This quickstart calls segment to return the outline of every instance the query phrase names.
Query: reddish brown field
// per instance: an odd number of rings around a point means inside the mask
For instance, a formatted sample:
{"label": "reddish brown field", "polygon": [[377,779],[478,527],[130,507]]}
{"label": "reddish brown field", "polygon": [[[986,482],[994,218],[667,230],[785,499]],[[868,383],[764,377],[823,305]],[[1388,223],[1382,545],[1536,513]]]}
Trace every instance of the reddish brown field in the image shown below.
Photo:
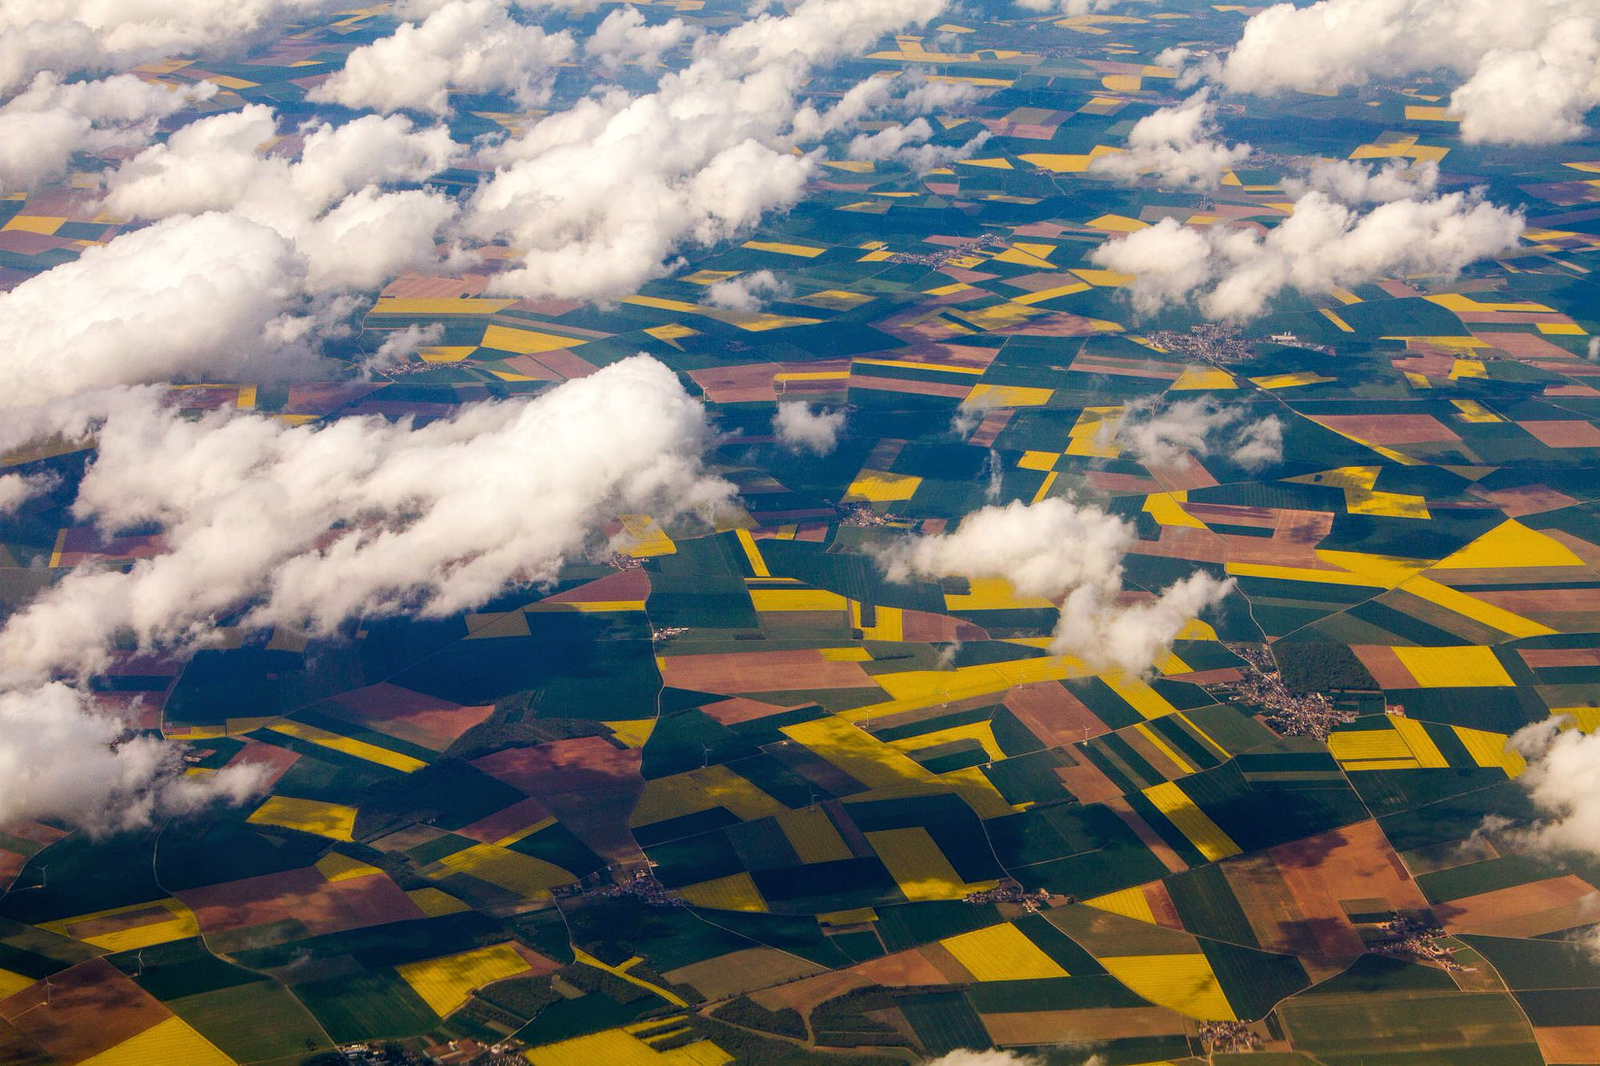
{"label": "reddish brown field", "polygon": [[574,603],[640,601],[647,599],[651,590],[649,575],[642,569],[622,571],[584,584],[575,588],[545,598],[541,603]]}
{"label": "reddish brown field", "polygon": [[263,790],[270,790],[290,767],[298,760],[299,754],[290,750],[247,738],[247,745],[238,751],[229,762],[228,766],[249,765],[264,767],[265,776],[262,785]]}
{"label": "reddish brown field", "polygon": [[[905,609],[902,613],[902,632],[905,640],[915,642],[975,641],[988,639],[988,632],[971,623],[947,615]],[[930,523],[924,533],[936,532]]]}
{"label": "reddish brown field", "polygon": [[938,942],[924,945],[917,950],[928,962],[934,972],[942,975],[942,982],[930,981],[926,983],[965,983],[974,980],[971,972],[949,951]]}
{"label": "reddish brown field", "polygon": [[640,857],[640,850],[624,824],[644,783],[639,773],[640,753],[636,750],[615,748],[603,738],[589,737],[547,743],[534,748],[509,748],[474,761],[473,765],[535,797],[569,830],[598,854],[614,862],[631,862]]}
{"label": "reddish brown field", "polygon": [[1091,470],[1085,473],[1085,481],[1093,488],[1099,491],[1112,494],[1131,494],[1146,495],[1163,491],[1161,485],[1153,479],[1137,475],[1114,473],[1105,471]]}
{"label": "reddish brown field", "polygon": [[1350,645],[1351,650],[1383,689],[1416,688],[1416,681],[1390,647],[1381,645]]}
{"label": "reddish brown field", "polygon": [[1220,536],[1206,529],[1172,526],[1163,526],[1159,538],[1155,542],[1139,540],[1133,543],[1131,551],[1136,554],[1217,563],[1227,563],[1227,542]]}
{"label": "reddish brown field", "polygon": [[556,971],[562,968],[561,964],[537,952],[518,941],[513,940],[510,945],[528,964],[532,970],[532,976],[542,976]]}
{"label": "reddish brown field", "polygon": [[988,412],[968,439],[970,445],[982,447],[991,446],[1016,412],[1013,408]]}
{"label": "reddish brown field", "polygon": [[537,799],[530,797],[455,831],[460,834],[485,843],[492,843],[551,816],[549,810]]}
{"label": "reddish brown field", "polygon": [[409,274],[396,279],[383,289],[382,295],[396,298],[419,299],[455,299],[478,296],[483,292],[486,278],[482,275],[466,275],[462,277],[440,277]]}
{"label": "reddish brown field", "polygon": [[1470,489],[1472,493],[1493,503],[1510,517],[1514,518],[1575,505],[1578,501],[1545,485],[1530,485],[1509,489],[1491,491],[1475,486]]}
{"label": "reddish brown field", "polygon": [[325,382],[290,386],[286,410],[297,413],[325,414],[354,402],[376,390],[379,385],[353,382]]}
{"label": "reddish brown field", "polygon": [[421,911],[387,875],[373,875],[330,882],[314,867],[181,891],[176,895],[195,913],[203,930],[212,933],[292,919],[303,922],[313,935],[424,917]]}
{"label": "reddish brown field", "polygon": [[1318,415],[1314,420],[1337,432],[1382,445],[1397,445],[1438,442],[1457,442],[1460,438],[1451,430],[1432,416],[1423,414],[1359,414],[1355,415]]}
{"label": "reddish brown field", "polygon": [[[773,377],[781,369],[771,362],[736,366],[708,368],[689,371],[689,375],[703,391],[707,400],[717,403],[753,402],[774,402],[777,396]],[[848,362],[841,362],[828,369],[847,370]]]}
{"label": "reddish brown field", "polygon": [[549,367],[538,361],[534,356],[526,354],[520,354],[503,360],[500,364],[504,368],[537,380],[546,381],[554,381],[561,380],[561,376],[557,374]]}
{"label": "reddish brown field", "polygon": [[1600,447],[1600,428],[1587,421],[1574,420],[1518,421],[1518,426],[1547,446],[1555,449]]}
{"label": "reddish brown field", "polygon": [[1209,523],[1213,522],[1267,529],[1277,529],[1284,513],[1305,514],[1320,514],[1320,512],[1286,512],[1273,508],[1194,502],[1184,502],[1183,510],[1203,522]]}
{"label": "reddish brown field", "polygon": [[332,699],[337,708],[328,708],[334,715],[348,721],[364,724],[377,730],[435,750],[443,750],[468,730],[485,720],[493,710],[490,706],[467,707],[384,682],[341,694]]}
{"label": "reddish brown field", "polygon": [[1152,465],[1148,467],[1166,489],[1172,491],[1185,491],[1213,487],[1218,484],[1209,471],[1191,455],[1185,454],[1181,459],[1170,465],[1156,466]]}
{"label": "reddish brown field", "polygon": [[1436,904],[1433,909],[1449,932],[1473,932],[1496,936],[1533,937],[1591,922],[1600,898],[1600,892],[1577,876],[1570,874]]}
{"label": "reddish brown field", "polygon": [[1040,1011],[982,1015],[982,1020],[995,1044],[1003,1046],[1053,1046],[1065,1043],[1089,1043],[1140,1036],[1159,1036],[1186,1032],[1186,1019],[1171,1010],[1153,1006],[1147,1007],[1060,1011]]}
{"label": "reddish brown field", "polygon": [[1308,957],[1350,958],[1364,951],[1361,940],[1342,914],[1323,914],[1311,920],[1297,903],[1293,891],[1269,856],[1257,855],[1223,864],[1224,874],[1260,945],[1265,949]]}
{"label": "reddish brown field", "polygon": [[583,737],[551,742],[534,747],[505,749],[472,761],[474,766],[532,795],[543,798],[639,779],[640,757],[638,751],[616,748],[601,737]]}
{"label": "reddish brown field", "polygon": [[753,994],[751,998],[771,1010],[791,1008],[806,1016],[820,1003],[870,983],[867,979],[849,970],[839,970],[776,986]]}
{"label": "reddish brown field", "polygon": [[857,974],[871,982],[889,987],[917,987],[967,981],[971,979],[946,952],[941,952],[959,973],[953,979],[918,949],[909,949],[881,957],[850,968],[849,972]]}
{"label": "reddish brown field", "polygon": [[1280,846],[1267,852],[1289,890],[1311,936],[1321,945],[1323,955],[1330,957],[1360,954],[1363,947],[1340,901],[1362,899],[1384,899],[1387,909],[1426,909],[1427,902],[1374,820],[1367,821]]}
{"label": "reddish brown field", "polygon": [[1416,373],[1431,377],[1446,378],[1453,368],[1455,359],[1448,351],[1434,349],[1430,349],[1404,358],[1391,359],[1391,364],[1398,371]]}
{"label": "reddish brown field", "polygon": [[1475,331],[1476,337],[1513,356],[1521,358],[1534,357],[1576,361],[1574,354],[1532,332],[1497,332]]}
{"label": "reddish brown field", "polygon": [[1063,685],[1054,680],[1017,686],[1008,691],[1002,702],[1006,708],[1048,747],[1065,746],[1084,739],[1086,729],[1090,738],[1108,732],[1110,728]]}
{"label": "reddish brown field", "polygon": [[572,379],[584,377],[596,372],[598,368],[572,351],[558,350],[540,353],[535,357],[537,361],[561,378]]}
{"label": "reddish brown field", "polygon": [[1524,649],[1519,651],[1519,655],[1530,668],[1535,669],[1580,666],[1600,666],[1600,649]]}
{"label": "reddish brown field", "polygon": [[1600,1025],[1533,1028],[1533,1032],[1539,1048],[1546,1062],[1570,1064],[1574,1066],[1587,1066],[1600,1063]]}
{"label": "reddish brown field", "polygon": [[0,1003],[0,1015],[62,1063],[75,1063],[94,1056],[173,1016],[169,1010],[104,960],[93,959],[51,977],[48,990],[43,980]]}
{"label": "reddish brown field", "polygon": [[975,368],[986,368],[991,365],[999,349],[949,343],[924,343],[897,350],[893,357],[897,359],[940,365]]}
{"label": "reddish brown field", "polygon": [[992,331],[998,334],[1007,334],[1021,336],[1067,337],[1094,336],[1100,331],[1089,317],[1058,312],[1044,316],[1032,318],[1017,327]]}
{"label": "reddish brown field", "polygon": [[75,566],[92,559],[105,561],[149,558],[164,554],[165,550],[160,537],[155,535],[136,535],[102,539],[96,526],[82,526],[68,529],[61,547],[59,565],[68,567]]}
{"label": "reddish brown field", "polygon": [[701,707],[701,712],[711,717],[723,725],[730,726],[786,712],[795,708],[771,704],[743,697],[734,697]]}
{"label": "reddish brown field", "polygon": [[876,684],[859,663],[826,661],[818,649],[792,651],[707,654],[665,657],[662,674],[668,686],[706,692],[736,694],[750,692],[844,688],[876,688]]}
{"label": "reddish brown field", "polygon": [[1153,916],[1158,924],[1169,929],[1182,930],[1184,927],[1175,905],[1163,881],[1155,881],[1142,886],[1141,890],[1150,906]]}
{"label": "reddish brown field", "polygon": [[1480,592],[1473,593],[1486,602],[1559,629],[1581,629],[1587,631],[1586,623],[1590,619],[1600,618],[1600,589],[1568,588],[1548,588],[1544,589],[1523,589]]}

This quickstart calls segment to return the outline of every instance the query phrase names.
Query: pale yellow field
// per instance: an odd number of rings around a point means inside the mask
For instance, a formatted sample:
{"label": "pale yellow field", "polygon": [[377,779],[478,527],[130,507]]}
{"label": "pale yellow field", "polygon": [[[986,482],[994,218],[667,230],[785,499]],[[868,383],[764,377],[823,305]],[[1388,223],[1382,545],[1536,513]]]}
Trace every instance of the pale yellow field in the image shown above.
{"label": "pale yellow field", "polygon": [[372,744],[299,722],[285,720],[272,723],[270,728],[274,731],[320,746],[407,773],[413,772],[427,765],[422,760]]}
{"label": "pale yellow field", "polygon": [[843,860],[851,858],[850,850],[825,812],[817,807],[808,809],[782,812],[777,817],[778,824],[803,864]]}
{"label": "pale yellow field", "polygon": [[357,809],[353,807],[319,801],[270,795],[246,820],[253,824],[276,825],[348,842],[352,840]]}
{"label": "pale yellow field", "polygon": [[1505,734],[1454,725],[1453,731],[1479,767],[1498,767],[1504,770],[1509,777],[1517,777],[1527,768],[1524,756],[1509,747],[1509,737]]}
{"label": "pale yellow field", "polygon": [[749,912],[766,912],[768,908],[749,873],[742,872],[731,875],[683,887],[677,890],[677,894],[693,905],[713,909]]}
{"label": "pale yellow field", "polygon": [[821,589],[797,588],[793,589],[751,589],[749,593],[754,609],[759,612],[791,611],[812,612],[845,611],[848,601],[838,594]]}
{"label": "pale yellow field", "polygon": [[714,765],[647,781],[629,821],[630,826],[638,826],[697,813],[719,806],[725,807],[742,820],[748,821],[776,814],[786,809],[781,804],[726,766]]}
{"label": "pale yellow field", "polygon": [[1048,403],[1053,394],[1053,390],[1041,387],[1011,386],[980,383],[973,387],[966,400],[970,404],[975,404],[985,407],[1008,407],[1041,406]]}
{"label": "pale yellow field", "polygon": [[783,727],[783,733],[870,788],[879,788],[930,780],[933,776],[917,763],[851,723],[839,717],[830,717]]}
{"label": "pale yellow field", "polygon": [[1120,455],[1121,447],[1114,442],[1123,417],[1123,408],[1119,406],[1085,407],[1069,432],[1069,443],[1066,451],[1067,455],[1103,458],[1115,458]]}
{"label": "pale yellow field", "polygon": [[0,970],[0,999],[6,998],[34,984],[34,979],[8,970]]}
{"label": "pale yellow field", "polygon": [[1112,975],[1137,994],[1150,1001],[1198,1020],[1235,1020],[1236,1016],[1204,954],[1192,954],[1103,957],[1098,960]]}
{"label": "pale yellow field", "polygon": [[1067,972],[1012,924],[1003,923],[941,940],[940,944],[947,950],[979,981],[1018,980],[1069,976]]}
{"label": "pale yellow field", "polygon": [[908,900],[915,901],[960,899],[974,891],[992,886],[994,881],[973,885],[964,882],[928,832],[919,826],[865,833],[868,841],[883,862]]}
{"label": "pale yellow field", "polygon": [[873,502],[887,502],[907,500],[913,496],[923,480],[919,477],[863,468],[849,487],[844,499]]}
{"label": "pale yellow field", "polygon": [[1057,605],[1050,600],[1042,597],[1020,596],[1009,581],[1003,578],[976,578],[968,580],[969,592],[962,594],[945,593],[945,606],[948,611],[967,611],[1050,608]]}
{"label": "pale yellow field", "polygon": [[446,1016],[464,1004],[474,990],[495,981],[528,972],[531,967],[508,942],[447,956],[396,966],[396,971],[441,1018]]}
{"label": "pale yellow field", "polygon": [[537,858],[487,844],[479,844],[439,859],[440,865],[531,899],[547,897],[551,888],[575,881],[573,875],[558,866]]}
{"label": "pale yellow field", "polygon": [[1489,569],[1523,567],[1550,567],[1583,566],[1583,560],[1564,545],[1545,534],[1527,527],[1515,520],[1509,520],[1491,530],[1436,564],[1439,569]]}
{"label": "pale yellow field", "polygon": [[942,744],[963,740],[974,740],[980,744],[991,761],[1006,758],[994,736],[992,725],[987,721],[980,721],[919,734],[889,742],[889,746],[908,753]]}
{"label": "pale yellow field", "polygon": [[648,515],[632,514],[622,514],[617,517],[623,527],[628,546],[624,549],[624,553],[634,558],[648,558],[676,553],[676,545],[656,521]]}
{"label": "pale yellow field", "polygon": [[174,1066],[231,1066],[235,1062],[176,1015],[160,1022],[129,1040],[80,1062],[77,1066],[155,1066],[167,1064]]}
{"label": "pale yellow field", "polygon": [[453,913],[457,913],[471,909],[467,904],[443,891],[435,888],[426,887],[407,891],[407,895],[427,917],[436,917]]}
{"label": "pale yellow field", "polygon": [[674,1006],[683,1007],[688,1006],[683,999],[671,991],[636,976],[629,972],[635,966],[643,960],[640,956],[635,956],[616,966],[606,964],[581,949],[574,947],[573,952],[576,962],[603,971],[660,996]]}
{"label": "pale yellow field", "polygon": [[1136,886],[1107,894],[1083,901],[1088,906],[1134,919],[1149,924],[1155,924],[1155,919],[1148,900],[1141,888]]}
{"label": "pale yellow field", "polygon": [[1214,861],[1240,853],[1242,849],[1230,838],[1174,783],[1167,782],[1144,790],[1145,797],[1173,823],[1206,859]]}
{"label": "pale yellow field", "polygon": [[1101,674],[1101,679],[1114,692],[1148,720],[1175,713],[1176,708],[1147,683],[1139,678],[1115,672]]}
{"label": "pale yellow field", "polygon": [[532,1066],[594,1066],[599,1063],[608,1066],[720,1066],[733,1060],[710,1041],[700,1041],[672,1051],[659,1052],[641,1040],[622,1029],[614,1029],[531,1049],[524,1054]]}
{"label": "pale yellow field", "polygon": [[[201,935],[201,931],[196,918],[186,905],[173,897],[156,901],[119,907],[40,924],[40,928],[113,952],[133,950]],[[104,933],[84,935],[84,926],[98,921],[148,910],[156,911],[149,921]]]}
{"label": "pale yellow field", "polygon": [[1393,652],[1421,687],[1508,687],[1514,684],[1489,647],[1472,645],[1453,647],[1394,647]]}
{"label": "pale yellow field", "polygon": [[382,873],[379,868],[335,851],[331,851],[314,864],[328,881],[333,882],[363,877]]}
{"label": "pale yellow field", "polygon": [[1391,729],[1344,731],[1332,734],[1328,739],[1329,750],[1340,764],[1390,761],[1404,763],[1409,767],[1415,765],[1415,759],[1403,736]]}
{"label": "pale yellow field", "polygon": [[1396,716],[1391,718],[1391,725],[1403,738],[1410,752],[1422,768],[1448,768],[1449,763],[1441,753],[1421,722],[1408,718]]}

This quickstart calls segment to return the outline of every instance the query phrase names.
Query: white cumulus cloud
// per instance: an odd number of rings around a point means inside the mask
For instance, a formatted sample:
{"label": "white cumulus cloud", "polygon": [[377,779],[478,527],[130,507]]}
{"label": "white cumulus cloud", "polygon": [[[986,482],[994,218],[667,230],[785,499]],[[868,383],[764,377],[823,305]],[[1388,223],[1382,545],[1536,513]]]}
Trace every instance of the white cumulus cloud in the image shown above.
{"label": "white cumulus cloud", "polygon": [[1572,139],[1584,133],[1583,114],[1600,103],[1600,14],[1590,0],[1326,0],[1303,7],[1281,2],[1253,16],[1218,74],[1228,89],[1261,95],[1283,90],[1326,91],[1364,85],[1375,78],[1396,77],[1448,67],[1466,80],[1450,99],[1451,109],[1461,116],[1464,139],[1512,143],[1547,143]]}
{"label": "white cumulus cloud", "polygon": [[797,203],[815,166],[810,158],[791,152],[798,93],[813,70],[894,31],[939,14],[946,0],[807,0],[788,15],[761,15],[718,36],[700,39],[689,67],[663,76],[655,92],[635,97],[616,91],[543,120],[487,156],[498,168],[472,199],[464,226],[478,240],[507,239],[524,257],[521,266],[492,279],[501,292],[586,299],[615,297],[667,272],[667,262],[681,246],[714,244],[752,228],[767,212]]}
{"label": "white cumulus cloud", "polygon": [[217,92],[215,84],[203,82],[177,88],[124,75],[93,81],[65,82],[53,72],[40,72],[26,90],[0,107],[0,193],[31,191],[42,183],[64,177],[75,153],[93,154],[144,145],[155,131],[157,121],[197,102],[211,98]]}
{"label": "white cumulus cloud", "polygon": [[212,55],[230,55],[278,35],[293,19],[308,19],[347,6],[340,0],[41,0],[8,0],[0,6],[0,94],[29,81],[40,71],[100,70],[202,51]]}
{"label": "white cumulus cloud", "polygon": [[14,512],[29,500],[51,490],[57,482],[53,477],[46,475],[5,474],[0,476],[0,517]]}
{"label": "white cumulus cloud", "polygon": [[638,8],[630,5],[611,12],[584,43],[583,49],[586,54],[596,59],[604,70],[613,71],[628,63],[638,63],[648,66],[658,65],[664,54],[701,35],[701,29],[676,18],[655,25],[648,24]]}
{"label": "white cumulus cloud", "polygon": [[256,361],[283,350],[297,332],[292,318],[303,267],[289,242],[272,229],[228,214],[210,213],[198,216],[180,216],[119,237],[104,246],[86,249],[80,258],[35,276],[0,296],[0,334],[10,339],[0,350],[0,366],[9,384],[0,394],[0,408],[38,404],[104,385],[141,383],[213,372],[238,373]]}
{"label": "white cumulus cloud", "polygon": [[347,617],[401,613],[438,617],[469,609],[512,586],[544,582],[617,513],[648,513],[663,521],[688,511],[710,514],[725,503],[732,486],[705,473],[700,460],[708,431],[703,408],[662,364],[639,355],[559,386],[531,402],[467,404],[454,417],[421,427],[361,417],[302,427],[239,412],[215,412],[190,422],[151,402],[120,405],[97,429],[98,453],[79,487],[74,514],[109,530],[136,524],[160,527],[166,552],[121,570],[75,570],[11,617],[0,631],[0,683],[25,686],[61,674],[86,675],[104,669],[111,640],[131,637],[141,648],[185,648],[206,640],[215,617],[246,607],[243,625],[328,633]]}
{"label": "white cumulus cloud", "polygon": [[773,427],[779,442],[796,451],[804,450],[820,456],[830,454],[837,445],[838,436],[846,420],[846,411],[815,408],[803,401],[785,401],[779,403],[773,419]]}
{"label": "white cumulus cloud", "polygon": [[1282,423],[1275,414],[1250,421],[1248,407],[1225,404],[1208,395],[1164,404],[1158,398],[1127,404],[1116,435],[1125,452],[1144,463],[1159,466],[1174,464],[1186,454],[1202,456],[1221,452],[1246,470],[1258,470],[1282,460]]}
{"label": "white cumulus cloud", "polygon": [[1435,191],[1438,181],[1438,165],[1432,161],[1392,160],[1380,166],[1371,166],[1348,160],[1319,160],[1310,166],[1303,177],[1291,177],[1284,181],[1284,188],[1296,197],[1314,189],[1346,204],[1380,203],[1428,196]]}
{"label": "white cumulus cloud", "polygon": [[1136,276],[1129,288],[1136,309],[1146,312],[1194,299],[1204,313],[1214,318],[1245,319],[1261,314],[1270,300],[1285,289],[1314,295],[1388,276],[1412,274],[1453,277],[1472,262],[1514,249],[1525,224],[1522,216],[1465,193],[1392,201],[1360,213],[1318,192],[1308,192],[1295,202],[1293,215],[1265,233],[1218,226],[1202,229],[1188,228],[1171,219],[1102,245],[1090,256],[1097,265]]}
{"label": "white cumulus cloud", "polygon": [[1101,156],[1094,160],[1090,169],[1129,181],[1152,172],[1162,184],[1198,189],[1215,188],[1231,169],[1243,163],[1251,154],[1252,146],[1242,143],[1230,145],[1221,142],[1214,120],[1216,107],[1208,89],[1200,89],[1181,104],[1162,108],[1139,120],[1129,132],[1127,151]]}
{"label": "white cumulus cloud", "polygon": [[708,305],[724,309],[744,311],[758,311],[772,298],[782,299],[788,297],[792,290],[788,283],[780,279],[770,270],[765,269],[735,276],[718,281],[708,286],[702,301]]}
{"label": "white cumulus cloud", "polygon": [[1126,522],[1097,508],[1054,497],[1035,503],[984,507],[965,516],[955,532],[910,539],[881,552],[880,562],[890,580],[904,581],[914,577],[1004,578],[1023,596],[1042,597],[1061,604],[1051,650],[1073,655],[1097,669],[1116,669],[1132,674],[1147,672],[1168,648],[1186,623],[1227,595],[1234,583],[1198,570],[1150,599],[1131,603],[1121,602],[1124,560],[1135,534]]}
{"label": "white cumulus cloud", "polygon": [[1531,827],[1510,831],[1508,838],[1517,845],[1538,851],[1600,855],[1600,733],[1584,733],[1575,728],[1561,728],[1571,721],[1558,715],[1524,727],[1511,737],[1508,745],[1528,759],[1527,770],[1518,778],[1544,816]]}
{"label": "white cumulus cloud", "polygon": [[185,814],[217,802],[238,804],[258,790],[262,776],[259,768],[246,765],[231,767],[198,777],[185,775],[180,748],[152,735],[132,733],[121,720],[94,707],[87,696],[66,684],[51,683],[20,690],[0,691],[0,826],[41,818],[62,819],[97,833],[142,827],[159,818]]}
{"label": "white cumulus cloud", "polygon": [[421,22],[403,22],[391,36],[353,50],[342,69],[307,96],[314,100],[337,103],[353,108],[369,108],[386,113],[406,108],[442,115],[450,110],[448,95],[451,89],[473,92],[508,91],[523,107],[533,106],[545,100],[553,67],[573,55],[576,43],[567,31],[547,35],[540,27],[517,22],[497,0],[453,0],[433,8]]}

